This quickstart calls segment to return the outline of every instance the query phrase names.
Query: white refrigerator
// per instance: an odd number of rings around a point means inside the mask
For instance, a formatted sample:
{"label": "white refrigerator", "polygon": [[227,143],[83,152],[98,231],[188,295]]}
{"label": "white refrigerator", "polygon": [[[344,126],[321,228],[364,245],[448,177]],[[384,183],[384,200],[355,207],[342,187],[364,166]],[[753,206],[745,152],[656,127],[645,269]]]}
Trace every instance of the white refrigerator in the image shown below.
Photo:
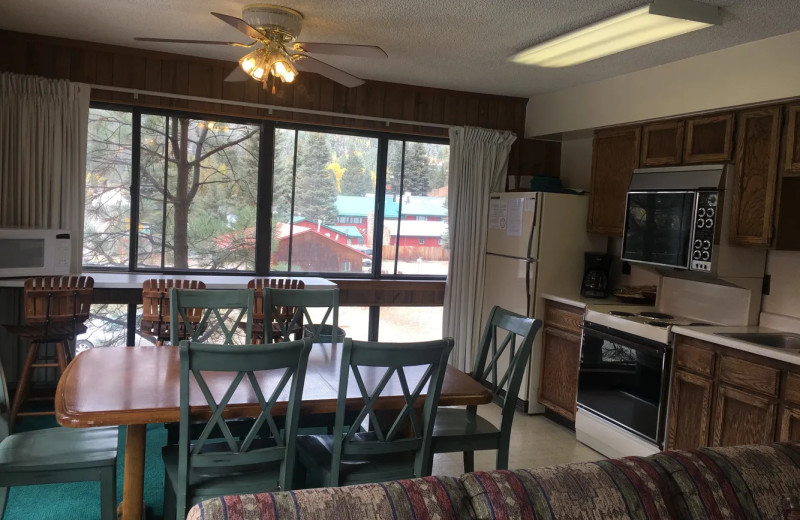
{"label": "white refrigerator", "polygon": [[[495,304],[519,314],[542,319],[544,314],[543,293],[570,295],[579,294],[584,268],[584,251],[605,251],[607,239],[597,236],[593,240],[586,232],[588,197],[582,195],[536,192],[491,193],[490,201],[482,310],[482,324],[486,323],[490,311]],[[541,329],[535,339],[528,368],[520,389],[519,399],[527,403],[527,413],[541,413],[545,410],[537,401],[541,361]]]}

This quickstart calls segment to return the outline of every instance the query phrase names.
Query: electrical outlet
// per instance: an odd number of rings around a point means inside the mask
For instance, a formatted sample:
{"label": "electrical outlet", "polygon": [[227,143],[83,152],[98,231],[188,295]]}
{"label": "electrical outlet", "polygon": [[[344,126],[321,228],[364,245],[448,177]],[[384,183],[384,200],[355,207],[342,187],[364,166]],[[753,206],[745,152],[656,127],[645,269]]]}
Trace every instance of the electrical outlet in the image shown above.
{"label": "electrical outlet", "polygon": [[624,261],[622,262],[622,266],[621,273],[624,275],[630,275],[631,273],[631,265],[629,262]]}
{"label": "electrical outlet", "polygon": [[762,285],[762,295],[769,295],[770,293],[771,276],[769,274],[765,274],[763,278]]}

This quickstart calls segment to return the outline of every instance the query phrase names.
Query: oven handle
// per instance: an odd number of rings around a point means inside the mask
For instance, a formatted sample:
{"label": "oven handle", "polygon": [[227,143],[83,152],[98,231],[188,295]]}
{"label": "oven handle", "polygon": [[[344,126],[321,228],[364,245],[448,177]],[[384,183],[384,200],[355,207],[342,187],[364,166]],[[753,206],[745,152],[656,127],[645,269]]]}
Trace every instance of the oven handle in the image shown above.
{"label": "oven handle", "polygon": [[579,326],[584,332],[588,332],[603,339],[608,340],[626,347],[636,350],[643,350],[655,354],[662,354],[668,350],[670,346],[657,346],[644,342],[640,343],[618,336],[606,333],[586,325],[586,321]]}

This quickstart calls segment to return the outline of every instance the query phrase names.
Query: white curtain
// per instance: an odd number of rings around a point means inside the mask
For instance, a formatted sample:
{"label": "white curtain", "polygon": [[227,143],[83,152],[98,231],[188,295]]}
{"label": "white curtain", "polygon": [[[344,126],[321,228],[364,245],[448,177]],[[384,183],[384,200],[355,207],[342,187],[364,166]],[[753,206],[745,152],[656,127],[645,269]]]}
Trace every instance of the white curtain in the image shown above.
{"label": "white curtain", "polygon": [[89,85],[2,72],[0,76],[0,227],[68,229],[72,237],[72,267],[78,272],[81,266],[86,166],[86,155],[90,89]]}
{"label": "white curtain", "polygon": [[510,148],[517,136],[512,132],[470,127],[450,128],[450,150],[448,204],[450,259],[444,299],[443,334],[455,338],[455,347],[450,359],[451,364],[464,371],[471,371],[476,347],[483,327],[481,320],[489,197],[490,192],[504,190]]}

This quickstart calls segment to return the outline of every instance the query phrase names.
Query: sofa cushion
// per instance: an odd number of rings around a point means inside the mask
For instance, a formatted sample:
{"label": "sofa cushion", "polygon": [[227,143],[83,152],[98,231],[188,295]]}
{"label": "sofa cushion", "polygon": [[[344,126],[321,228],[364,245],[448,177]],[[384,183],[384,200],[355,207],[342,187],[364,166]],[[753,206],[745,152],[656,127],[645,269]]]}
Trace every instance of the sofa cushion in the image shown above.
{"label": "sofa cushion", "polygon": [[624,519],[658,519],[677,518],[677,510],[670,498],[670,483],[662,468],[647,458],[630,457],[622,459],[573,464],[527,470],[478,472],[462,475],[460,479],[469,496],[475,519],[558,519],[562,520],[594,518],[607,520]]}
{"label": "sofa cushion", "polygon": [[784,518],[784,498],[800,496],[800,446],[796,444],[779,443],[771,445],[740,446],[725,448],[704,448],[686,451],[665,452],[649,457],[669,473],[677,488],[680,499],[675,501],[681,510],[681,518],[701,519],[722,518],[731,519]]}
{"label": "sofa cushion", "polygon": [[376,484],[369,484],[331,488],[321,488],[283,492],[235,495],[207,500],[193,507],[189,512],[186,520],[287,520],[304,519],[337,520],[352,519],[367,520],[424,519],[460,520],[469,518],[469,503],[462,487],[454,477],[426,477],[417,479],[408,479]]}

